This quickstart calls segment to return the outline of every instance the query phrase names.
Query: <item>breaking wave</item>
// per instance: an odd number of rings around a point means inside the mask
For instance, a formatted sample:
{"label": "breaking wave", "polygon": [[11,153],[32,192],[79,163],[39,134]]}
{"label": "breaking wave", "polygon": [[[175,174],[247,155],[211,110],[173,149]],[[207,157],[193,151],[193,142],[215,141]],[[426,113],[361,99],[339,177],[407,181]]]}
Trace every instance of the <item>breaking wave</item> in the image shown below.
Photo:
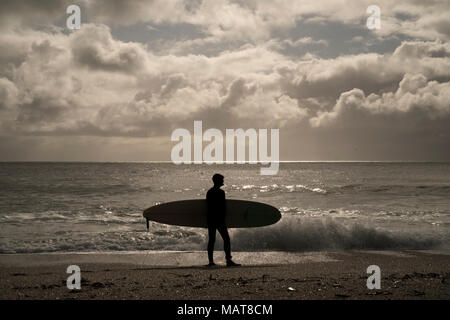
{"label": "breaking wave", "polygon": [[281,222],[276,225],[258,229],[238,229],[233,233],[232,244],[234,250],[245,251],[277,250],[288,251],[330,250],[367,249],[381,250],[396,249],[415,249],[420,250],[442,248],[448,248],[450,243],[450,235],[426,235],[415,233],[397,233],[366,226],[358,223],[347,225],[338,222],[332,219],[308,219],[297,217],[290,217],[284,216]]}

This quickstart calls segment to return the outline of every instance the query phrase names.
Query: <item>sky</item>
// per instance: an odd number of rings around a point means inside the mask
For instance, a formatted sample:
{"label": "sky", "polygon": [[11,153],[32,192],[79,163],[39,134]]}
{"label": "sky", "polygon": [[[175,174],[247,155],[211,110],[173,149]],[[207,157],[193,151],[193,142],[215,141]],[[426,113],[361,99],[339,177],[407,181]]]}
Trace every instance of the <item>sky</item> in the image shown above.
{"label": "sky", "polygon": [[[172,147],[171,134],[176,128],[186,128],[192,132],[194,120],[202,120],[204,129],[279,129],[280,161],[450,161],[450,1],[397,1],[239,0],[129,0],[70,0],[1,0],[0,5],[0,161],[170,161]],[[81,27],[77,31],[66,28],[67,6],[77,4],[81,10]],[[376,4],[380,9],[380,29],[369,30],[367,7]]]}

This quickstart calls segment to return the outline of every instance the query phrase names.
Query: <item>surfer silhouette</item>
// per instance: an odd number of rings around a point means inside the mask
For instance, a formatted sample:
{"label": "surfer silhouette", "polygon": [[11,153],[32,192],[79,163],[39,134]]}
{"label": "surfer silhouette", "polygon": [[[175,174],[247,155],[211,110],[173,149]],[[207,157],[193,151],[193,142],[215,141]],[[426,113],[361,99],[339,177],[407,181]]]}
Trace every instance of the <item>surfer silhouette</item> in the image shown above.
{"label": "surfer silhouette", "polygon": [[207,215],[208,235],[209,239],[207,249],[208,252],[209,266],[213,266],[215,265],[213,257],[214,251],[214,247],[216,236],[216,230],[218,230],[223,240],[227,266],[237,266],[241,265],[232,261],[230,239],[226,225],[225,219],[226,215],[226,205],[225,192],[221,188],[224,184],[224,176],[215,173],[212,178],[214,185],[211,189],[209,189],[206,196],[207,204]]}

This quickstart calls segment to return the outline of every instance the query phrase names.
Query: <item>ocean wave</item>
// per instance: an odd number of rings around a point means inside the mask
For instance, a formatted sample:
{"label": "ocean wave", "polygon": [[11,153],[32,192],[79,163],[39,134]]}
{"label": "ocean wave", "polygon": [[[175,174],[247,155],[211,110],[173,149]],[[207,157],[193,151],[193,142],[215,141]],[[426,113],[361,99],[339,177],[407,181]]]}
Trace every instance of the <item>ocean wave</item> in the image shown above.
{"label": "ocean wave", "polygon": [[402,195],[450,195],[450,185],[409,185],[365,184],[360,183],[340,185],[314,186],[296,183],[298,184],[277,184],[257,185],[251,184],[235,185],[231,185],[231,190],[238,191],[257,191],[261,193],[266,193],[275,192],[279,193],[302,192],[306,192],[326,195],[324,194],[367,193],[382,193]]}
{"label": "ocean wave", "polygon": [[400,185],[394,184],[390,185],[382,184],[378,185],[374,184],[349,184],[345,185],[330,186],[327,188],[330,193],[361,193],[359,192],[368,193],[383,193],[401,195],[408,195],[412,196],[425,195],[450,195],[450,185]]}
{"label": "ocean wave", "polygon": [[81,232],[73,233],[63,232],[55,233],[52,238],[42,239],[7,239],[0,244],[0,253],[4,254],[23,253],[67,252],[108,251],[132,251],[153,250],[157,251],[164,250],[177,251],[204,250],[206,246],[205,238],[206,234],[205,230],[192,231],[185,228],[169,227],[168,230],[161,229],[155,232],[148,232],[144,231],[136,232],[103,232],[89,233]]}
{"label": "ocean wave", "polygon": [[142,223],[142,216],[141,212],[117,212],[112,210],[114,209],[101,206],[98,210],[94,210],[90,212],[62,211],[27,212],[8,214],[0,217],[0,223],[16,224],[27,224],[31,223],[36,224],[42,224],[57,223],[61,222],[65,223],[76,224],[80,223],[83,224],[91,223],[96,224],[100,223],[107,224],[121,224],[125,225],[129,224]]}
{"label": "ocean wave", "polygon": [[238,229],[233,234],[233,248],[236,250],[249,251],[270,250],[293,251],[324,250],[340,249],[344,250],[353,249],[374,249],[378,250],[397,249],[430,249],[450,246],[450,235],[426,235],[415,233],[396,233],[356,223],[350,224],[338,222],[332,219],[311,219],[292,216],[283,216],[282,221],[276,225],[259,229]]}
{"label": "ocean wave", "polygon": [[251,191],[253,190],[261,192],[259,193],[280,192],[309,192],[321,194],[326,194],[328,191],[319,187],[311,187],[300,184],[286,185],[282,185],[274,184],[257,186],[259,185],[248,184],[250,185],[231,185],[231,190],[242,191]]}
{"label": "ocean wave", "polygon": [[[275,225],[261,228],[239,229],[230,229],[233,251],[246,251],[250,252],[269,251],[283,251],[290,252],[363,249],[368,250],[411,250],[446,249],[450,248],[450,234],[429,234],[414,232],[394,232],[361,224],[338,221],[331,218],[316,218],[284,215],[281,221]],[[0,246],[0,253],[24,253],[90,251],[135,251],[143,250],[198,251],[206,250],[207,238],[207,229],[177,227],[151,223],[149,233],[144,228],[128,231],[113,231],[92,233],[63,231],[56,233],[49,239],[5,239]],[[216,250],[222,250],[223,243],[220,236],[217,235]]]}

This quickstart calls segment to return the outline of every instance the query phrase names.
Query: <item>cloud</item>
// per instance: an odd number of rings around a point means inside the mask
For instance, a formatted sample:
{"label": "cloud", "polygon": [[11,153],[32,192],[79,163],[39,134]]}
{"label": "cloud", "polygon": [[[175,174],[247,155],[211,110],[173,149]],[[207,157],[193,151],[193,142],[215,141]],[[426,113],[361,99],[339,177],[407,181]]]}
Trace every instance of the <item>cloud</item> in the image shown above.
{"label": "cloud", "polygon": [[282,77],[283,86],[288,95],[299,100],[300,104],[305,100],[311,98],[321,99],[324,108],[330,107],[342,93],[356,88],[360,89],[366,94],[380,94],[384,92],[394,92],[398,87],[405,74],[421,73],[428,79],[446,83],[450,78],[448,51],[448,45],[438,42],[430,42],[414,41],[412,42],[404,42],[391,54],[363,54],[339,57],[335,59],[315,59],[304,61],[280,70]]}
{"label": "cloud", "polygon": [[71,4],[69,0],[44,0],[40,1],[24,0],[4,0],[0,2],[0,27],[5,27],[12,28],[26,25],[30,26],[54,24],[54,22],[66,16],[66,9],[69,4]]}
{"label": "cloud", "polygon": [[17,101],[19,92],[15,84],[6,78],[0,78],[0,109],[13,108],[17,105]]}
{"label": "cloud", "polygon": [[[1,2],[0,65],[0,135],[14,137],[39,136],[52,138],[65,137],[117,138],[168,137],[174,128],[192,126],[193,120],[203,120],[204,126],[220,128],[283,128],[281,136],[291,134],[284,149],[295,150],[300,136],[317,142],[305,146],[305,151],[317,148],[339,148],[329,141],[354,141],[360,146],[365,138],[375,142],[381,136],[413,150],[405,141],[409,136],[425,145],[436,145],[436,150],[449,141],[449,110],[450,48],[445,36],[447,26],[438,12],[434,21],[430,17],[437,9],[446,9],[445,3],[433,2],[430,9],[414,1],[394,5],[384,1],[380,2],[384,30],[376,35],[381,39],[394,35],[415,36],[414,40],[403,41],[387,53],[357,52],[351,55],[341,54],[331,58],[323,58],[310,48],[329,49],[333,44],[332,40],[294,33],[298,21],[316,20],[311,24],[339,21],[350,26],[365,26],[365,2],[349,8],[339,2],[231,1],[135,1],[133,5],[125,5],[120,1],[86,1],[79,2],[86,14],[81,30],[70,32],[56,27],[56,21],[64,21],[66,14],[54,16],[65,2],[47,1],[38,6],[25,1]],[[173,49],[165,52],[151,45],[127,40],[114,35],[116,26],[131,25],[136,23],[151,24],[155,29],[167,24],[175,25],[184,24],[194,25],[202,31],[188,41],[173,40]],[[286,46],[303,54],[288,54],[282,51]],[[408,24],[413,20],[426,27],[422,30]],[[351,37],[362,43],[364,38],[357,33]],[[198,46],[197,54],[189,53],[193,46]],[[43,21],[49,22],[47,27],[37,26]],[[208,48],[212,48],[215,54],[208,54]]]}
{"label": "cloud", "polygon": [[394,51],[394,55],[400,59],[404,58],[408,59],[415,58],[422,58],[426,57],[437,58],[441,58],[450,57],[450,43],[445,43],[437,40],[433,42],[415,41],[404,42]]}
{"label": "cloud", "polygon": [[[445,113],[445,82],[450,76],[449,45],[438,41],[430,42],[418,41],[404,42],[391,54],[362,54],[329,59],[309,58],[297,59],[287,57],[264,46],[248,46],[213,57],[198,55],[176,56],[155,56],[147,47],[139,43],[119,41],[113,38],[109,28],[103,25],[85,24],[81,30],[65,35],[61,33],[52,34],[41,32],[34,34],[34,40],[21,50],[25,58],[20,65],[11,64],[14,71],[0,83],[0,94],[5,95],[3,110],[8,106],[10,112],[2,118],[3,128],[25,133],[134,136],[167,135],[167,129],[199,117],[215,126],[223,125],[220,120],[228,119],[229,123],[243,123],[265,127],[283,127],[308,120],[313,127],[320,127],[331,123],[346,113],[359,111],[390,110],[387,106],[392,105],[409,110],[422,103],[428,107],[422,110],[438,117],[437,109]],[[18,34],[14,43],[19,44],[31,36]],[[408,87],[422,85],[413,92]],[[301,43],[313,40],[301,38]],[[441,89],[437,96],[431,93]]]}
{"label": "cloud", "polygon": [[148,55],[143,44],[128,42],[126,43],[113,40],[109,28],[103,25],[84,25],[80,31],[72,34],[70,41],[73,56],[75,61],[80,65],[96,70],[128,72],[127,73],[143,71],[142,69],[147,66],[146,60],[148,59]]}
{"label": "cloud", "polygon": [[[82,0],[77,3],[82,8],[82,22],[126,26],[139,23],[164,24],[190,24],[200,27],[205,34],[205,41],[241,40],[254,41],[269,39],[274,32],[293,28],[299,20],[309,23],[325,23],[338,21],[349,26],[358,26],[362,29],[366,28],[365,22],[367,18],[366,8],[374,3],[369,0],[349,3],[344,1],[329,0],[323,1],[308,0],[299,2],[287,0],[261,0],[239,1],[230,0],[198,1],[176,0],[172,1],[158,0],[134,0],[125,2],[118,0]],[[396,2],[381,0],[376,3],[381,8],[382,28],[376,32],[381,37],[400,35],[429,40],[448,40],[450,36],[448,19],[447,18],[450,7],[449,1],[434,1],[425,3],[414,0]],[[3,25],[26,25],[63,24],[67,15],[64,10],[72,1],[45,0],[37,2],[32,0],[5,0],[0,3],[0,20]]]}
{"label": "cloud", "polygon": [[[265,126],[270,124],[278,126],[305,116],[305,111],[298,107],[297,101],[286,96],[281,92],[274,66],[285,63],[286,58],[265,48],[249,46],[238,51],[224,53],[216,57],[194,56],[156,56],[142,44],[115,40],[111,35],[109,28],[103,25],[85,24],[81,30],[65,35],[61,33],[51,34],[45,32],[16,34],[15,43],[22,43],[32,35],[34,40],[22,48],[24,57],[22,63],[15,65],[1,84],[5,107],[11,111],[2,113],[1,131],[6,134],[129,136],[168,135],[171,127],[197,117],[216,119],[211,124],[219,126],[221,119],[228,118],[230,123],[247,120]],[[215,113],[223,114],[219,120]]]}
{"label": "cloud", "polygon": [[318,40],[313,39],[310,37],[302,37],[304,38],[300,38],[294,41],[287,39],[284,40],[283,43],[287,44],[293,47],[296,47],[306,45],[319,45],[328,46],[328,42],[327,41],[322,39]]}
{"label": "cloud", "polygon": [[[402,114],[402,121],[408,121],[408,117],[425,117],[431,120],[442,117],[450,120],[450,83],[439,83],[436,81],[427,81],[426,77],[421,74],[406,74],[400,82],[398,90],[394,93],[390,92],[381,95],[373,94],[367,95],[360,89],[355,89],[342,93],[331,111],[323,112],[319,112],[317,116],[310,119],[310,123],[315,127],[330,125],[330,124],[339,120],[341,121],[350,120],[350,123],[345,123],[350,127],[353,121],[357,121],[356,116],[360,113],[372,115],[387,115],[395,113]],[[364,118],[365,114],[360,117]]]}

